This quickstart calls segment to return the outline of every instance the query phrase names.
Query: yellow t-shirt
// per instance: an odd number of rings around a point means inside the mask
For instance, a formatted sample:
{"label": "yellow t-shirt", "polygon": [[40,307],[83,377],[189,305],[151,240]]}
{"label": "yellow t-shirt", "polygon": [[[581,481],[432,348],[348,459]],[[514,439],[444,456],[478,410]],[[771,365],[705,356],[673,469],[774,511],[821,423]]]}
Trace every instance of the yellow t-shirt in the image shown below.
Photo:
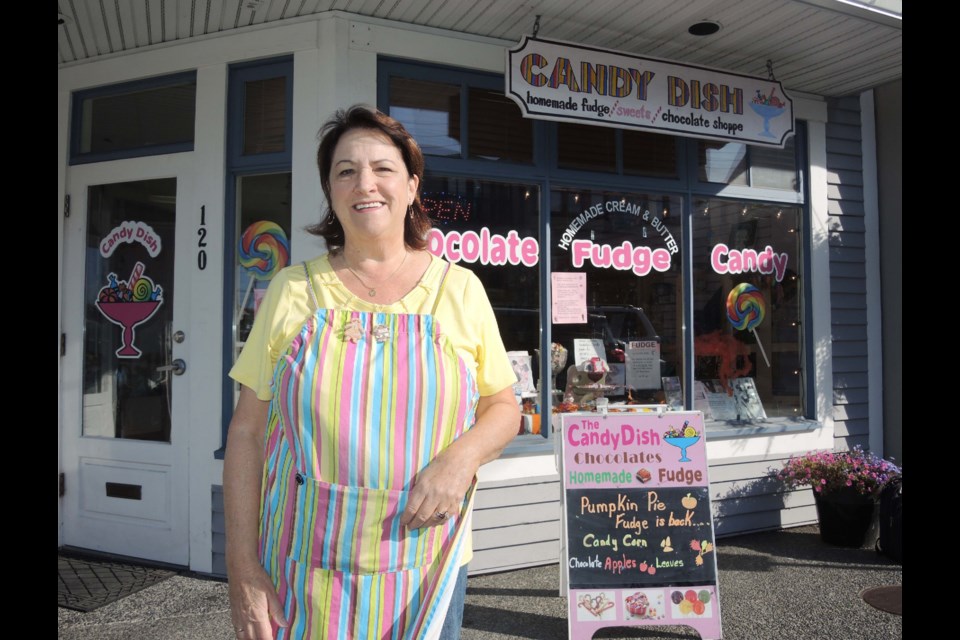
{"label": "yellow t-shirt", "polygon": [[[513,384],[516,377],[507,357],[492,308],[480,281],[470,270],[451,264],[435,316],[441,329],[476,377],[481,396],[492,395]],[[308,289],[303,264],[299,263],[284,269],[273,278],[263,299],[244,347],[229,375],[238,382],[251,388],[260,400],[269,401],[273,398],[271,383],[277,361],[300,331],[306,321],[315,311]],[[446,264],[443,260],[433,256],[420,282],[400,300],[390,305],[377,305],[356,296],[345,287],[331,267],[327,253],[308,262],[320,308],[373,312],[426,314],[431,312]]]}

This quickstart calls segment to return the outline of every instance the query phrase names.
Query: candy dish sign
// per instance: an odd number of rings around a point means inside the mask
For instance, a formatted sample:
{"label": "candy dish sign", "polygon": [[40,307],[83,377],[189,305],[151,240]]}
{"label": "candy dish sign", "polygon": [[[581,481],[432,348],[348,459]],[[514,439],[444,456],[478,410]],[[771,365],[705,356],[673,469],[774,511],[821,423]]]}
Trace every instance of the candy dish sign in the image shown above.
{"label": "candy dish sign", "polygon": [[572,639],[590,638],[598,629],[611,626],[686,625],[696,629],[702,638],[720,638],[721,628],[714,532],[711,512],[702,414],[698,412],[670,412],[661,415],[646,413],[601,416],[594,414],[563,414],[562,429],[565,547],[564,559],[569,584],[568,617],[569,634]]}
{"label": "candy dish sign", "polygon": [[728,140],[780,147],[794,131],[792,102],[778,81],[731,73],[564,42],[526,37],[506,54],[507,96],[517,103],[525,117],[617,127],[628,127],[701,138]]}

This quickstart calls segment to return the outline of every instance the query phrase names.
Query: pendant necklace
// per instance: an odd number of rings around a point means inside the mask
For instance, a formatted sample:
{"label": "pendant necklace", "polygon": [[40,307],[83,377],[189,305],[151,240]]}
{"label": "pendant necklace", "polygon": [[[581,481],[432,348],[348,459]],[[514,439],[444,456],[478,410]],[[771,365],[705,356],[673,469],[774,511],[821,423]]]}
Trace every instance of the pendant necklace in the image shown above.
{"label": "pendant necklace", "polygon": [[[369,285],[351,268],[344,253],[344,263],[346,267],[360,283],[364,287],[368,289],[368,296],[372,298],[376,297],[377,293],[376,288]],[[407,256],[410,252],[405,251],[403,258],[398,266],[383,282],[388,282],[393,278],[404,264]]]}

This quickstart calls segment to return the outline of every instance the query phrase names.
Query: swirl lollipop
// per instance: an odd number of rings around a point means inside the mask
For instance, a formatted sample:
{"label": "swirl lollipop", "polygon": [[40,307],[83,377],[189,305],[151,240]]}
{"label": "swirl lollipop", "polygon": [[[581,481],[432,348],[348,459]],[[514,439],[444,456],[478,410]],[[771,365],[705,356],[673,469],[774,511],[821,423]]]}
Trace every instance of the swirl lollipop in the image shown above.
{"label": "swirl lollipop", "polygon": [[256,280],[269,280],[288,264],[290,252],[288,239],[282,228],[276,222],[262,220],[253,223],[247,227],[240,238],[238,250],[238,259],[241,266],[248,273],[250,280],[246,291],[239,309],[241,313],[245,309],[248,298]]}
{"label": "swirl lollipop", "polygon": [[150,278],[143,276],[135,282],[132,288],[132,294],[134,302],[141,302],[151,300],[154,290],[154,283]]}
{"label": "swirl lollipop", "polygon": [[251,224],[242,234],[239,245],[239,262],[252,278],[259,280],[269,280],[281,269],[288,265],[289,259],[289,244],[286,234],[278,224],[270,221],[259,221]]}
{"label": "swirl lollipop", "polygon": [[766,302],[760,290],[748,283],[741,283],[734,287],[727,296],[726,305],[727,318],[733,327],[738,331],[749,330],[754,336],[764,359],[769,368],[770,363],[759,337],[755,330],[765,318],[766,312]]}

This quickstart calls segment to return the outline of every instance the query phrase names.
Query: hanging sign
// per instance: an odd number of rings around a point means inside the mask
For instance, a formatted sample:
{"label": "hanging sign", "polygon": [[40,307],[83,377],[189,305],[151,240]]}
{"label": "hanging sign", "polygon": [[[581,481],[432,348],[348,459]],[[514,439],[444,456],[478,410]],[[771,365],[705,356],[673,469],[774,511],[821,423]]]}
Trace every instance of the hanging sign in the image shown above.
{"label": "hanging sign", "polygon": [[684,136],[782,147],[794,130],[792,101],[777,81],[580,45],[525,36],[515,48],[507,51],[506,95],[519,105],[525,117],[549,120],[641,129]]}
{"label": "hanging sign", "polygon": [[566,414],[562,416],[562,482],[566,540],[564,557],[569,585],[568,615],[569,637],[574,640],[591,638],[598,629],[611,626],[686,625],[696,629],[702,638],[720,638],[721,627],[714,531],[711,512],[702,414],[695,412],[668,412],[661,415],[646,413],[608,415]]}

